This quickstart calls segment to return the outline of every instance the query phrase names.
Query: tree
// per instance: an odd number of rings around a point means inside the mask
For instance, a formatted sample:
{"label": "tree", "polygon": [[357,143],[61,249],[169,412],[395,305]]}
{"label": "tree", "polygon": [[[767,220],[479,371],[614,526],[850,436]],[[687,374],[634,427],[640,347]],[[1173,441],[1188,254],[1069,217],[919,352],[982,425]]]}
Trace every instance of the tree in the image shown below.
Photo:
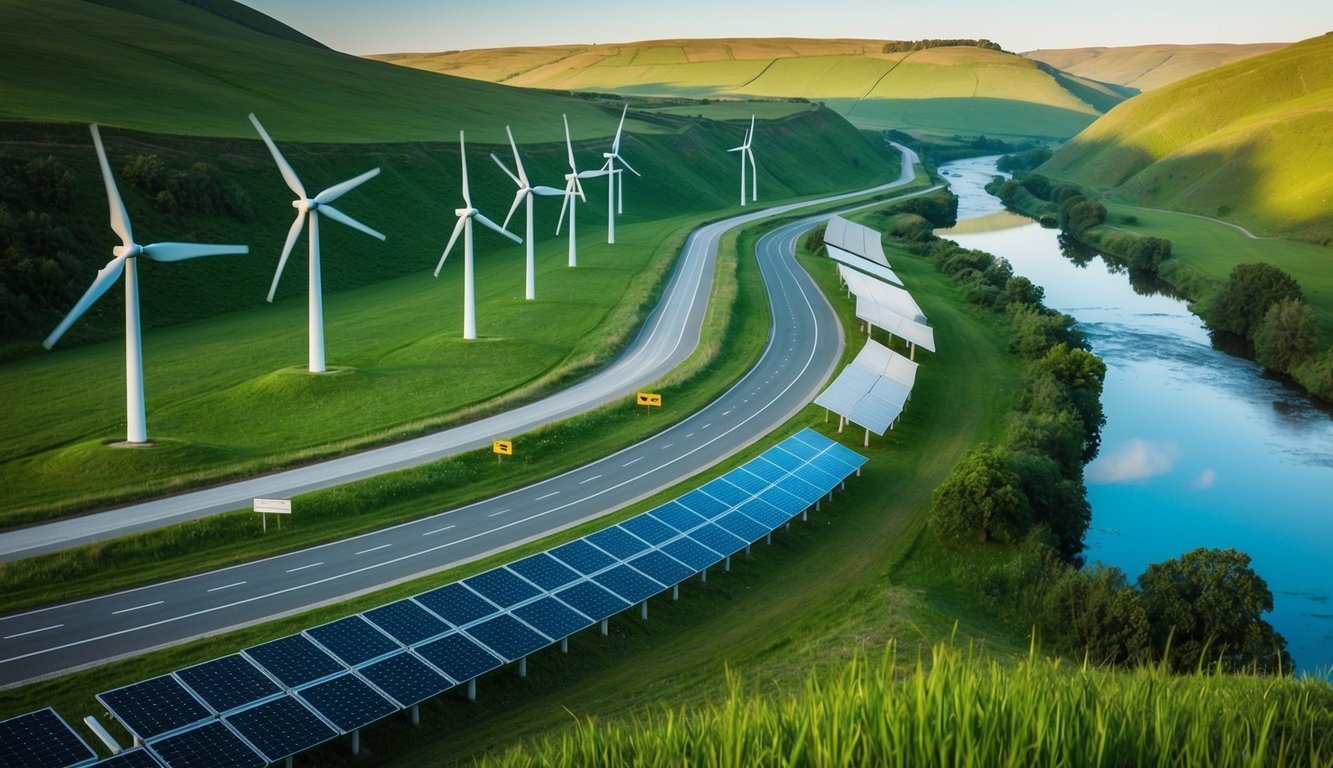
{"label": "tree", "polygon": [[1316,314],[1304,299],[1288,298],[1274,303],[1268,310],[1254,333],[1254,346],[1256,360],[1267,368],[1280,372],[1287,372],[1306,359],[1315,351],[1319,337]]}
{"label": "tree", "polygon": [[1091,511],[1081,479],[1064,476],[1058,463],[1051,457],[1027,450],[1010,450],[1008,454],[1010,468],[1019,479],[1019,488],[1027,501],[1032,522],[1045,526],[1053,539],[1053,547],[1062,559],[1070,563],[1079,564],[1084,546],[1084,536],[1091,521]]}
{"label": "tree", "polygon": [[1018,304],[1033,306],[1040,305],[1044,298],[1044,288],[1036,285],[1028,278],[1023,276],[1014,276],[1009,278],[1004,287],[1005,293],[1005,305]]}
{"label": "tree", "polygon": [[1042,378],[1049,378],[1062,387],[1070,403],[1083,422],[1085,437],[1083,459],[1086,463],[1096,457],[1100,444],[1100,429],[1106,422],[1100,398],[1106,371],[1105,362],[1086,350],[1057,343],[1031,369],[1024,406],[1030,410],[1035,401],[1029,394],[1043,391],[1039,385]]}
{"label": "tree", "polygon": [[1150,625],[1140,594],[1130,586],[1123,572],[1119,568],[1096,565],[1082,570],[1068,569],[1046,593],[1043,609],[1045,632],[1066,648],[1086,653],[1090,661],[1099,664],[1128,664],[1143,660],[1148,656],[1150,647]]}
{"label": "tree", "polygon": [[930,524],[939,535],[948,538],[975,532],[981,542],[987,542],[995,534],[1003,535],[1011,540],[1018,538],[1027,529],[1031,515],[1027,499],[1020,488],[1020,480],[1012,468],[1008,452],[1001,447],[993,448],[984,445],[963,457],[935,491],[930,516]]}
{"label": "tree", "polygon": [[1180,672],[1219,662],[1227,670],[1253,669],[1263,672],[1274,672],[1290,668],[1291,661],[1286,649],[1286,641],[1260,615],[1273,609],[1273,598],[1267,584],[1250,566],[1250,556],[1236,550],[1199,548],[1177,558],[1149,565],[1138,581],[1144,607],[1151,625],[1152,646],[1158,655],[1167,655],[1168,665]]}
{"label": "tree", "polygon": [[1278,268],[1264,263],[1238,264],[1232,271],[1207,320],[1216,329],[1246,337],[1251,338],[1271,306],[1285,299],[1304,299],[1299,284],[1290,275]]}

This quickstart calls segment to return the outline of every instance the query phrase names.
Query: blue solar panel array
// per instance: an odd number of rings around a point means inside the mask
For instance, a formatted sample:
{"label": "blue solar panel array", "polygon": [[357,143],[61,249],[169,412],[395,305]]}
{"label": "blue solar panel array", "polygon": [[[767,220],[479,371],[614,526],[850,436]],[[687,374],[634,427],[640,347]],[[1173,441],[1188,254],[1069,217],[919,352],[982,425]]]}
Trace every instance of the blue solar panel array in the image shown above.
{"label": "blue solar panel array", "polygon": [[439,694],[509,662],[516,661],[668,589],[768,535],[834,489],[865,462],[864,457],[807,428],[736,469],[671,502],[580,539],[418,595],[195,666],[97,696],[110,713],[147,744],[143,755],[170,768],[205,766],[261,766],[278,761]]}
{"label": "blue solar panel array", "polygon": [[89,765],[96,760],[96,755],[69,725],[50,707],[0,721],[0,765],[4,768],[70,768]]}

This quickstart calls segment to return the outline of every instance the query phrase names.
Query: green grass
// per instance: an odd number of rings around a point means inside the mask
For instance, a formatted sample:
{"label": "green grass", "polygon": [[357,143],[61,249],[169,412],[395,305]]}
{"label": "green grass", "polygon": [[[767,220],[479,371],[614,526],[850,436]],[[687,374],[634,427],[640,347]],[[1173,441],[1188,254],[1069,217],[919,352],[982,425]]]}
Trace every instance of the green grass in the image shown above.
{"label": "green grass", "polygon": [[1133,46],[1062,49],[1046,49],[1024,52],[1025,56],[1050,64],[1071,74],[1098,81],[1126,86],[1143,91],[1161,87],[1237,60],[1269,52],[1284,47],[1286,43],[1254,43],[1250,44],[1207,44],[1185,45],[1163,44]]}
{"label": "green grass", "polygon": [[753,115],[762,120],[770,120],[800,113],[811,109],[811,105],[801,101],[716,101],[707,103],[694,103],[657,107],[653,111],[668,114],[688,116],[700,116],[711,120],[728,121],[744,121],[747,128],[749,118]]}

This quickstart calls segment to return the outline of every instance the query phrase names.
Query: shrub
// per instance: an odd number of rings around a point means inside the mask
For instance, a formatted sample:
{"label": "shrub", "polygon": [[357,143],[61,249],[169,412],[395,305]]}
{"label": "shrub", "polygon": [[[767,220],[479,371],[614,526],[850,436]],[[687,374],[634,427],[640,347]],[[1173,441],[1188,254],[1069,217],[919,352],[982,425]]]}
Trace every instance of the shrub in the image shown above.
{"label": "shrub", "polygon": [[1006,449],[983,446],[962,457],[942,483],[935,490],[929,519],[932,529],[941,537],[954,538],[974,534],[984,543],[997,534],[1014,541],[1026,531],[1030,522],[1030,512],[1027,499],[1020,488],[1020,479],[1011,467],[1010,457]]}
{"label": "shrub", "polygon": [[1263,263],[1248,263],[1236,265],[1214,304],[1207,321],[1216,329],[1241,336],[1251,338],[1271,306],[1285,299],[1303,299],[1301,288],[1294,278],[1279,268]]}
{"label": "shrub", "polygon": [[1255,359],[1270,370],[1286,373],[1307,358],[1316,350],[1319,334],[1316,315],[1308,303],[1301,298],[1287,298],[1274,303],[1268,310],[1254,333]]}

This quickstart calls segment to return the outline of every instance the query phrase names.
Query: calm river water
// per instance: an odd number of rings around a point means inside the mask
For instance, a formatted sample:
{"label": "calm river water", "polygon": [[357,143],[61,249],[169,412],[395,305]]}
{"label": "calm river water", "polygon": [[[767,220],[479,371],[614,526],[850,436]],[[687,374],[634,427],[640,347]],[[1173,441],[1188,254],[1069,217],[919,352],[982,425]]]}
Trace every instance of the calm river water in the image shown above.
{"label": "calm river water", "polygon": [[1333,669],[1333,416],[1296,390],[1262,377],[1260,365],[1215,350],[1203,325],[1179,299],[1136,294],[1125,274],[1111,273],[1099,258],[1080,268],[1061,254],[1055,230],[1044,229],[1030,219],[1007,212],[983,187],[996,173],[994,156],[948,163],[940,169],[960,199],[959,226],[936,234],[1008,259],[1016,271],[1044,287],[1047,305],[1074,316],[1108,367],[1103,399],[1107,419],[1100,454],[1084,471],[1094,518],[1087,538],[1088,560],[1117,565],[1134,580],[1149,563],[1174,557],[1200,546],[1244,550],[1274,593],[1275,609],[1268,619],[1286,638],[1299,669],[1328,676]]}

